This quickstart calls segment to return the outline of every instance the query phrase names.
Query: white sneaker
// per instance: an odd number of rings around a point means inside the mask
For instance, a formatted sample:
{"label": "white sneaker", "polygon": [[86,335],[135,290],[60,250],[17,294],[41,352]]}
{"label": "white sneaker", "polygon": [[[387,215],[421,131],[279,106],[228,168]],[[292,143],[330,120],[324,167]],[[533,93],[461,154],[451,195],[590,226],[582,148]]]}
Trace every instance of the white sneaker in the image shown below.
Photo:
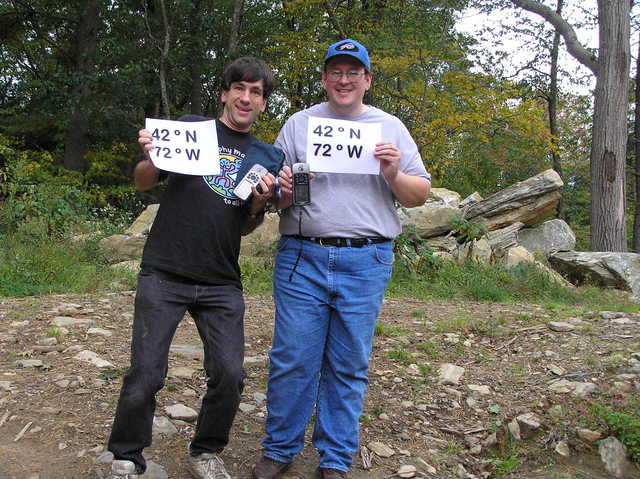
{"label": "white sneaker", "polygon": [[204,453],[196,456],[188,455],[188,470],[196,479],[231,479],[225,468],[223,461],[217,453]]}
{"label": "white sneaker", "polygon": [[137,479],[141,476],[136,473],[136,469],[135,465],[132,461],[124,460],[113,460],[111,468],[111,475],[109,479]]}

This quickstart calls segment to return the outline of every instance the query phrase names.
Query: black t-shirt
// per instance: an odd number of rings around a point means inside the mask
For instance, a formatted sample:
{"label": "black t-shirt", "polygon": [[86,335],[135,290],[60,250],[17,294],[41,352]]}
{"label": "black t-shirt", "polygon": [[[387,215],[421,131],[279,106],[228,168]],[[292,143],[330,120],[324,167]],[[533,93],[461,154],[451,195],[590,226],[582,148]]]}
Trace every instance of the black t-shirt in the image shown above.
{"label": "black t-shirt", "polygon": [[[253,138],[252,134],[239,132],[229,128],[220,121],[216,121],[220,159],[221,174],[214,176],[198,176],[169,173],[167,186],[143,252],[142,265],[181,276],[194,281],[211,284],[235,284],[241,287],[240,269],[238,263],[242,230],[248,215],[248,206],[232,193],[237,173]],[[181,119],[187,121],[205,120],[200,117],[189,116]]]}

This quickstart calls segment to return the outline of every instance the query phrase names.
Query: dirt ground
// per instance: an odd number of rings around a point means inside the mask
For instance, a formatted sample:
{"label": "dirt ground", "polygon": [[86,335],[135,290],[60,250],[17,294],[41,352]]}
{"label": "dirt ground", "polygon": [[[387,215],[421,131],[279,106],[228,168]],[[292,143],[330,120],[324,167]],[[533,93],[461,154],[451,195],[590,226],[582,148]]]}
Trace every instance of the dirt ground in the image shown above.
{"label": "dirt ground", "polygon": [[[514,305],[386,299],[380,318],[370,368],[370,383],[361,424],[361,445],[382,442],[394,454],[386,458],[373,454],[368,468],[366,450],[355,458],[350,477],[377,479],[395,477],[399,466],[415,466],[417,478],[493,477],[555,479],[599,479],[608,477],[600,462],[597,445],[576,438],[577,426],[600,430],[583,413],[587,401],[613,402],[639,393],[640,376],[622,376],[633,353],[640,353],[640,314],[625,314],[626,321],[611,322],[598,312],[560,311],[527,304]],[[134,292],[127,291],[100,295],[63,295],[0,300],[0,478],[34,479],[105,477],[109,465],[96,462],[108,437],[123,372],[128,366]],[[239,411],[232,432],[232,441],[222,456],[233,478],[250,478],[250,466],[259,456],[266,409],[261,394],[266,392],[268,354],[273,326],[272,298],[247,296],[246,301],[247,382],[243,398],[244,411]],[[170,358],[170,374],[164,389],[158,395],[157,416],[165,415],[165,407],[178,403],[197,409],[205,382],[198,357],[174,350]],[[171,479],[187,478],[184,453],[194,425],[174,420],[179,432],[170,436],[159,435],[145,452],[147,459],[163,466]],[[574,381],[594,382],[599,390],[584,399],[550,390],[551,371],[560,368]],[[529,439],[510,442],[504,425],[520,413],[533,412],[542,423]],[[287,479],[316,477],[317,453],[309,444],[296,459]],[[173,345],[200,345],[194,322],[186,317],[179,328]],[[437,375],[441,363],[452,363],[465,369],[459,384],[441,385]],[[94,320],[91,325],[69,327],[60,335],[51,322],[60,317]],[[102,368],[74,358],[81,350],[90,350],[114,366]],[[549,321],[567,320],[575,325],[574,331],[556,332],[546,327]],[[553,450],[560,440],[568,441],[571,456],[564,458]],[[488,393],[473,393],[469,385],[488,386]],[[33,367],[19,361],[38,358],[43,364]],[[486,439],[496,431],[498,444],[490,447]],[[634,464],[628,477],[640,478],[640,469]],[[178,367],[193,369],[191,376],[175,372]]]}

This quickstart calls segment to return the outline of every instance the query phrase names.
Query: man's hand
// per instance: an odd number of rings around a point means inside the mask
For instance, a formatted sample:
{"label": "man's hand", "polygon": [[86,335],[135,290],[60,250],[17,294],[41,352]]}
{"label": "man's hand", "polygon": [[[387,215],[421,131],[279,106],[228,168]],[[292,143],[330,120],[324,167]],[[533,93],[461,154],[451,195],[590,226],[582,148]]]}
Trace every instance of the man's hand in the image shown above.
{"label": "man's hand", "polygon": [[153,140],[152,135],[150,131],[146,129],[141,129],[138,134],[138,142],[146,158],[151,161],[150,153],[155,147],[153,144]]}
{"label": "man's hand", "polygon": [[151,151],[155,148],[152,142],[153,141],[150,130],[143,129],[138,132],[138,143],[145,156],[146,160],[138,163],[135,168],[134,173],[134,178],[136,186],[139,191],[145,191],[151,188],[158,182],[159,176],[159,171],[155,166],[151,158]]}
{"label": "man's hand", "polygon": [[266,173],[259,181],[258,185],[252,187],[252,197],[250,213],[252,215],[256,215],[265,208],[267,202],[273,195],[275,188],[275,177],[270,173]]}
{"label": "man's hand", "polygon": [[389,182],[393,182],[398,175],[401,155],[400,151],[396,146],[396,145],[390,142],[381,142],[376,144],[374,152],[374,157],[380,160],[381,171],[385,177]]}
{"label": "man's hand", "polygon": [[[277,205],[279,209],[285,209],[293,204],[293,175],[290,167],[285,165],[279,173],[280,196]],[[310,172],[309,177],[310,181],[315,178],[315,174]]]}
{"label": "man's hand", "polygon": [[393,193],[397,200],[405,207],[415,207],[424,204],[428,196],[430,189],[430,182],[421,177],[408,175],[400,170],[400,165],[401,153],[395,144],[388,142],[381,142],[376,144],[374,152],[374,157],[380,161],[380,169]]}

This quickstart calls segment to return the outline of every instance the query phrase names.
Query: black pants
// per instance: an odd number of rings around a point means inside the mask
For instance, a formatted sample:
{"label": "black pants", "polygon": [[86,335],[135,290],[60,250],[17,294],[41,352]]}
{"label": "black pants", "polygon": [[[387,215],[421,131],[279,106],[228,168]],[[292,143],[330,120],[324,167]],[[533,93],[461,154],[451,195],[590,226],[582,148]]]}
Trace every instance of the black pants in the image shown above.
{"label": "black pants", "polygon": [[168,355],[171,342],[179,323],[187,310],[194,319],[204,346],[204,368],[208,376],[206,393],[202,401],[195,432],[190,448],[192,454],[221,451],[228,443],[230,429],[238,407],[243,387],[244,332],[243,328],[244,302],[241,289],[233,285],[201,285],[155,270],[142,270],[138,279],[131,347],[131,366],[124,377],[108,447],[116,459],[133,461],[140,472],[147,468],[141,451],[151,444],[153,419],[156,404],[155,395],[163,387],[168,368]]}

